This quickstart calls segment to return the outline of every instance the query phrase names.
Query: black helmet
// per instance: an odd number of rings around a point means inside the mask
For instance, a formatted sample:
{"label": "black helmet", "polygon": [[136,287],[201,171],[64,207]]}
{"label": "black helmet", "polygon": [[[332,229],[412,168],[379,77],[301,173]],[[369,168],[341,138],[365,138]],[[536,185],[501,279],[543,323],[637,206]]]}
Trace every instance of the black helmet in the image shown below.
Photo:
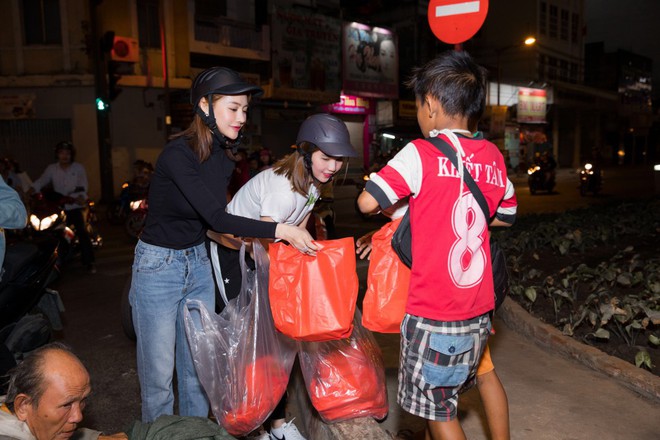
{"label": "black helmet", "polygon": [[76,151],[75,147],[74,146],[71,142],[67,141],[62,141],[55,145],[55,156],[57,160],[57,158],[58,153],[62,150],[69,150],[71,154],[71,161],[73,161],[75,157]]}
{"label": "black helmet", "polygon": [[263,94],[263,90],[258,86],[245,81],[238,73],[228,68],[222,67],[212,67],[198,74],[194,80],[191,89],[191,103],[196,109],[201,98],[212,94],[231,95],[248,95],[259,96]]}
{"label": "black helmet", "polygon": [[351,144],[348,130],[344,122],[332,115],[325,113],[311,115],[301,124],[298,134],[296,143],[299,147],[301,143],[308,142],[315,145],[328,156],[339,157],[358,157],[357,153]]}

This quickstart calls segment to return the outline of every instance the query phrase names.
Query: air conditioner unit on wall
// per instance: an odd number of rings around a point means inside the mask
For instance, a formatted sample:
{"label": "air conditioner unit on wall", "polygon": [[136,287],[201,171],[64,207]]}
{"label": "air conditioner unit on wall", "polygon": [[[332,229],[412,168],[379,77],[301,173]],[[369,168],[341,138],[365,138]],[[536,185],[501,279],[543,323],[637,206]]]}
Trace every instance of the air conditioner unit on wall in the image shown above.
{"label": "air conditioner unit on wall", "polygon": [[133,38],[118,36],[115,35],[111,52],[111,58],[113,61],[126,62],[139,62],[139,47],[137,39]]}

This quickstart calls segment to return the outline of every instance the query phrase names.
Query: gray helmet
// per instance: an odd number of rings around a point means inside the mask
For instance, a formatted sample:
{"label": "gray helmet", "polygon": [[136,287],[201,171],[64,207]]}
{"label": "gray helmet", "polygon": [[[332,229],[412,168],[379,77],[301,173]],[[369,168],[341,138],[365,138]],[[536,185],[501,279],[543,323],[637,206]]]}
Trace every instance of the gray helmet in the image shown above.
{"label": "gray helmet", "polygon": [[263,94],[263,89],[256,85],[246,81],[236,72],[228,68],[222,67],[212,67],[198,74],[194,80],[191,89],[191,103],[196,109],[201,98],[212,94],[231,95],[248,95],[259,96]]}
{"label": "gray helmet", "polygon": [[304,142],[308,142],[314,144],[324,153],[329,156],[338,157],[358,157],[357,153],[351,144],[348,130],[344,122],[332,115],[323,113],[310,116],[301,124],[295,144],[299,145]]}

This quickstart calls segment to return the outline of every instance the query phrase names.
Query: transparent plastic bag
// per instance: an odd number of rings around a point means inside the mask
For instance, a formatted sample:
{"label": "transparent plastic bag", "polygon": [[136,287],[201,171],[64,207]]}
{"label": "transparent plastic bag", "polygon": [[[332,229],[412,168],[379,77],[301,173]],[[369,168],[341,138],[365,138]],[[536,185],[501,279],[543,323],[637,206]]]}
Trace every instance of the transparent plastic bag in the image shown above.
{"label": "transparent plastic bag", "polygon": [[268,279],[269,267],[267,253],[256,240],[253,245],[256,271],[248,271],[245,264],[245,246],[240,251],[241,270],[243,277],[241,290],[237,298],[230,301],[221,314],[217,315],[195,300],[187,301],[184,313],[184,319],[187,337],[192,351],[195,366],[200,382],[208,397],[213,413],[221,425],[233,436],[244,436],[260,426],[269,416],[285,393],[297,350],[297,344],[279,333],[275,329],[268,299]]}
{"label": "transparent plastic bag", "polygon": [[377,419],[382,419],[388,414],[388,402],[384,367],[381,352],[372,334],[360,324],[361,317],[358,311],[354,320],[353,332],[349,338],[322,342],[302,342],[300,346],[299,360],[308,393],[312,403],[324,422],[331,423],[361,417],[371,416]]}

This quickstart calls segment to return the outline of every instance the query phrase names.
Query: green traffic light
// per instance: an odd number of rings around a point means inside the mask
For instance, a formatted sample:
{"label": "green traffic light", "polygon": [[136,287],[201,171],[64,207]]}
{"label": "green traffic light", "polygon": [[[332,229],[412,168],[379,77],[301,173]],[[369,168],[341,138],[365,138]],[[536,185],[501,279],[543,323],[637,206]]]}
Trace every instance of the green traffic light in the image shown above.
{"label": "green traffic light", "polygon": [[109,104],[105,102],[102,98],[96,98],[96,104],[97,110],[102,111],[108,110],[109,108]]}

